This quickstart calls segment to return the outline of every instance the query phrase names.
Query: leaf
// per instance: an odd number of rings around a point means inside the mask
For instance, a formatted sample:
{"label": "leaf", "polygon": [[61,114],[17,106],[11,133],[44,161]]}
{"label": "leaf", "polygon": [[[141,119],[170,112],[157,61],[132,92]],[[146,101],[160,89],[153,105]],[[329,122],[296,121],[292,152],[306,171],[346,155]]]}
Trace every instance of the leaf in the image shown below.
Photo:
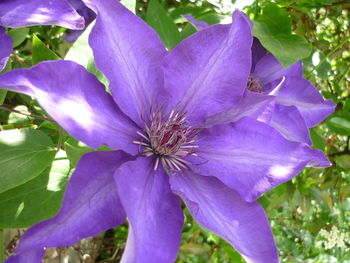
{"label": "leaf", "polygon": [[17,47],[18,46],[23,43],[23,42],[27,37],[29,32],[29,28],[18,28],[16,29],[12,29],[8,31],[8,35],[10,35],[12,37],[13,41],[13,48]]}
{"label": "leaf", "polygon": [[261,44],[279,60],[284,67],[288,67],[301,59],[309,56],[312,51],[311,45],[302,37],[291,33],[291,20],[287,12],[276,5],[271,4],[264,7],[261,15],[254,21],[253,34],[260,40]]}
{"label": "leaf", "polygon": [[[8,120],[8,124],[12,124],[16,126],[24,125],[29,124],[29,118],[28,116],[13,112],[12,111],[9,115]],[[28,109],[27,107],[23,105],[19,105],[14,108],[15,110],[20,111],[25,113],[29,113]]]}
{"label": "leaf", "polygon": [[317,132],[315,128],[311,128],[313,129],[310,129],[310,134],[312,142],[313,149],[314,148],[319,149],[323,151],[325,150],[325,142],[324,138],[320,136]]}
{"label": "leaf", "polygon": [[157,31],[164,44],[169,50],[173,48],[181,39],[180,34],[176,25],[172,19],[168,15],[164,9],[157,0],[150,0],[147,11],[146,18],[146,22]]}
{"label": "leaf", "polygon": [[0,175],[0,193],[23,184],[41,174],[52,162],[56,152],[54,148],[51,140],[47,135],[40,131],[28,128],[28,129],[0,131],[0,164],[1,168]]}
{"label": "leaf", "polygon": [[327,126],[332,130],[337,133],[341,135],[345,135],[346,136],[350,135],[350,122],[349,120],[342,117],[340,117],[336,116],[338,117],[333,117],[326,122]]}
{"label": "leaf", "polygon": [[33,34],[32,45],[32,64],[35,65],[42,61],[49,60],[56,60],[60,59],[60,57],[46,46],[35,34]]}
{"label": "leaf", "polygon": [[95,151],[95,150],[90,148],[86,145],[72,138],[69,138],[64,144],[64,148],[67,154],[67,156],[73,168],[74,167],[75,167],[82,155],[88,152]]}
{"label": "leaf", "polygon": [[101,71],[99,71],[96,67],[94,61],[93,53],[88,43],[88,38],[93,26],[94,26],[94,22],[87,27],[82,35],[77,39],[69,50],[65,57],[65,60],[70,60],[75,62],[85,67],[88,71],[96,76],[99,80],[102,84],[103,83],[107,88],[109,84],[108,81]]}
{"label": "leaf", "polygon": [[28,227],[40,221],[53,216],[58,212],[64,192],[71,170],[68,159],[66,158],[64,150],[57,153],[57,154],[52,166],[47,168],[45,171],[35,178],[21,185],[0,194],[0,228],[21,228]]}
{"label": "leaf", "polygon": [[196,255],[199,254],[207,253],[209,250],[208,248],[202,245],[194,243],[185,243],[187,244],[183,244],[180,249],[181,249],[182,252]]}

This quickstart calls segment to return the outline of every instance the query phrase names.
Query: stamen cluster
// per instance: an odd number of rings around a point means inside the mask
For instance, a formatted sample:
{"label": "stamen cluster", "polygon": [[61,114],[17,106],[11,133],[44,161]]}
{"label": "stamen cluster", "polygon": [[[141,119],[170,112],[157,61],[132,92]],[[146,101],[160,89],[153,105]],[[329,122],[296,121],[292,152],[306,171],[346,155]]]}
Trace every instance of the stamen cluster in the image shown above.
{"label": "stamen cluster", "polygon": [[196,137],[198,133],[198,130],[191,127],[186,119],[186,115],[187,114],[173,111],[169,114],[168,118],[164,118],[164,114],[161,110],[151,114],[149,122],[144,122],[144,129],[143,133],[138,131],[137,134],[142,137],[142,141],[134,141],[134,143],[143,146],[143,154],[147,157],[156,156],[154,169],[156,170],[161,162],[164,169],[177,170],[187,169],[190,162],[184,160],[185,157],[191,155],[196,155],[195,150],[198,146],[192,144],[196,142]]}
{"label": "stamen cluster", "polygon": [[251,76],[248,78],[247,89],[248,90],[253,92],[262,93],[263,91],[262,87],[260,83],[260,82]]}

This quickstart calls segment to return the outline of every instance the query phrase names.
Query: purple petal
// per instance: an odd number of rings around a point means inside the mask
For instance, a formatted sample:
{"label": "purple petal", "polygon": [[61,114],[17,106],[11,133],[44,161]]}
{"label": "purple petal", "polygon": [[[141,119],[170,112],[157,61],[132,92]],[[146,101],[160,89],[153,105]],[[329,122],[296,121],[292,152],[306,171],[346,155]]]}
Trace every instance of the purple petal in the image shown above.
{"label": "purple petal", "polygon": [[0,25],[8,27],[15,28],[38,25],[56,25],[72,29],[80,29],[84,28],[84,20],[73,8],[66,0],[45,0],[47,1],[39,0],[2,0],[0,3]]}
{"label": "purple petal", "polygon": [[[16,253],[21,257],[30,251],[38,251],[43,248],[49,247],[66,246],[71,245],[84,238],[98,234],[100,232],[116,226],[122,223],[126,217],[124,210],[120,202],[117,190],[115,186],[113,175],[117,168],[124,163],[132,159],[129,155],[121,151],[107,151],[105,152],[91,152],[84,155],[79,162],[68,184],[61,209],[57,215],[52,218],[39,223],[27,230],[16,249]],[[33,260],[25,263],[38,263],[39,261]]]}
{"label": "purple petal", "polygon": [[289,180],[300,172],[305,166],[322,167],[329,166],[329,162],[319,150],[311,149],[307,144],[288,141],[273,128],[264,123],[245,117],[236,123],[219,126],[204,130],[201,135],[202,136],[197,143],[199,147],[197,151],[199,158],[191,157],[191,163],[197,162],[197,165],[192,165],[191,168],[202,175],[215,176],[225,183],[225,184],[239,192],[244,199],[248,201],[254,201],[264,193],[282,183]]}
{"label": "purple petal", "polygon": [[154,170],[150,160],[142,157],[134,161],[126,163],[119,168],[115,173],[115,177],[120,198],[128,218],[130,228],[125,252],[121,261],[123,263],[144,263],[155,262],[168,263],[175,261],[177,253],[181,240],[181,231],[183,224],[183,215],[179,198],[171,192],[169,184],[168,178],[163,169]]}
{"label": "purple petal", "polygon": [[274,109],[272,115],[270,122],[267,122],[268,124],[276,129],[286,138],[291,141],[304,142],[311,146],[312,142],[310,136],[309,131],[306,125],[305,121],[296,107],[292,106],[286,106],[277,104]]}
{"label": "purple petal", "polygon": [[4,30],[1,26],[0,28],[0,72],[4,69],[6,65],[9,58],[10,54],[12,51],[12,46],[13,42],[11,37],[7,35],[5,29]]}
{"label": "purple petal", "polygon": [[245,258],[247,262],[262,263],[279,263],[278,255],[269,224],[263,209],[257,202],[247,203],[234,191],[226,186],[214,177],[207,177],[186,172],[184,173],[175,175],[170,177],[171,188],[175,192],[184,200],[192,215],[202,227],[222,237],[230,243]]}
{"label": "purple petal", "polygon": [[322,96],[318,90],[307,80],[301,78],[291,77],[286,77],[286,78],[278,92],[276,99],[276,103],[288,106],[294,106],[298,109],[305,120],[308,127],[312,127],[324,120],[327,116],[334,112],[336,106],[332,100],[324,100]]}
{"label": "purple petal", "polygon": [[268,53],[261,58],[256,64],[254,72],[252,73],[253,77],[259,80],[262,86],[265,86],[265,90],[272,90],[275,86],[275,82],[280,82],[283,76],[299,77],[302,78],[302,69],[301,62],[298,62],[286,69],[279,62],[272,54]]}
{"label": "purple petal", "polygon": [[4,263],[37,263],[42,262],[42,260],[45,254],[45,250],[42,248],[39,249],[26,251],[17,255],[12,256],[7,259]]}
{"label": "purple petal", "polygon": [[272,113],[274,109],[274,96],[271,96],[252,92],[246,91],[241,100],[237,104],[230,108],[224,111],[217,114],[211,116],[207,118],[205,124],[204,122],[204,127],[210,127],[219,124],[234,122],[239,120],[244,117],[250,117],[254,119],[264,120],[265,122],[269,122],[271,118]]}
{"label": "purple petal", "polygon": [[137,153],[137,147],[132,144],[132,137],[136,132],[138,128],[126,117],[122,114],[112,98],[109,94],[105,92],[104,87],[96,78],[95,76],[87,72],[82,66],[70,61],[48,61],[40,64],[30,69],[20,69],[11,71],[0,76],[0,87],[6,89],[27,94],[36,98],[41,106],[66,130],[75,138],[85,143],[91,147],[96,148],[102,145],[106,145],[114,149],[123,149],[131,153]]}
{"label": "purple petal", "polygon": [[91,33],[89,42],[94,52],[94,56],[97,67],[103,72],[109,81],[110,85],[110,89],[121,110],[136,122],[141,123],[140,116],[148,112],[158,90],[163,87],[163,74],[160,68],[160,63],[167,53],[159,37],[154,30],[147,25],[143,20],[135,15],[117,1],[113,0],[84,0],[85,3],[97,13],[96,23]]}
{"label": "purple petal", "polygon": [[208,28],[209,26],[206,22],[200,21],[194,18],[193,16],[185,14],[186,15],[181,15],[184,17],[194,26],[195,26],[198,31]]}
{"label": "purple petal", "polygon": [[[77,13],[83,17],[84,17],[85,25],[85,27],[89,27],[88,26],[96,17],[95,13],[85,5],[82,1],[83,0],[68,0],[77,12]],[[77,40],[80,35],[85,31],[83,30],[74,30],[66,34],[65,39],[69,42],[71,43]]]}
{"label": "purple petal", "polygon": [[255,37],[253,38],[252,51],[252,67],[251,72],[254,72],[255,67],[257,63],[264,55],[268,53],[268,52],[261,44],[259,40]]}
{"label": "purple petal", "polygon": [[241,97],[245,89],[251,66],[251,47],[252,39],[250,22],[243,13],[236,11],[233,15],[233,21],[232,25],[215,25],[199,32],[184,40],[171,51],[164,61],[164,71],[166,88],[170,95],[169,101],[172,106],[178,105],[179,109],[187,111],[189,118],[192,122],[201,122],[206,117],[233,106]]}

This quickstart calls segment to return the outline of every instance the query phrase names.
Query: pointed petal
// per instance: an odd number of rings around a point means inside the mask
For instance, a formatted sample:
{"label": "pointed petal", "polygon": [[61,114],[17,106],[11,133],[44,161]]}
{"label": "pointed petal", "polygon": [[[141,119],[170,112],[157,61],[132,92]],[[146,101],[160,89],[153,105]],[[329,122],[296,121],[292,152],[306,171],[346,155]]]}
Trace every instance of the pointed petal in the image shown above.
{"label": "pointed petal", "polygon": [[[82,0],[68,0],[71,5],[72,5],[79,15],[81,15],[84,19],[85,23],[85,27],[88,27],[92,21],[96,18],[96,14],[83,3]],[[80,35],[84,32],[84,29],[80,30],[74,30],[66,34],[65,38],[66,40],[67,41],[71,43],[77,40]]]}
{"label": "pointed petal", "polygon": [[80,29],[84,28],[84,20],[73,8],[66,0],[52,0],[48,1],[38,0],[5,0],[0,2],[0,25],[8,27],[15,28],[38,25],[56,25],[72,29]]}
{"label": "pointed petal", "polygon": [[191,163],[198,163],[198,165],[192,165],[191,169],[203,175],[215,176],[225,183],[225,184],[239,192],[246,201],[253,201],[260,197],[262,194],[297,175],[306,166],[322,167],[329,166],[329,162],[319,150],[312,149],[306,144],[288,141],[273,128],[264,123],[246,117],[235,123],[219,126],[204,130],[201,135],[202,136],[197,143],[199,147],[197,151],[199,157],[192,157]]}
{"label": "pointed petal", "polygon": [[261,44],[259,40],[255,37],[253,37],[252,52],[252,67],[251,72],[254,72],[255,68],[255,67],[258,62],[264,55],[268,53],[268,52]]}
{"label": "pointed petal", "polygon": [[203,176],[186,172],[184,173],[175,175],[170,177],[171,188],[176,193],[184,200],[192,215],[202,227],[222,237],[232,245],[245,258],[247,262],[256,263],[279,263],[278,255],[269,224],[263,209],[257,202],[248,203],[243,200],[238,193],[226,186],[216,178]]}
{"label": "pointed petal", "polygon": [[167,53],[159,37],[154,30],[147,25],[143,20],[135,15],[117,1],[113,0],[84,0],[85,3],[97,13],[96,23],[90,35],[90,45],[93,49],[95,61],[97,66],[105,75],[109,81],[110,85],[110,89],[116,101],[124,113],[125,113],[136,122],[141,123],[140,118],[141,114],[148,113],[153,100],[158,91],[163,85],[163,74],[160,68],[160,63]]}
{"label": "pointed petal", "polygon": [[115,177],[120,198],[127,215],[130,227],[126,250],[121,261],[123,263],[143,263],[156,262],[169,263],[175,261],[177,253],[181,240],[181,231],[183,224],[183,215],[179,198],[171,192],[167,176],[163,169],[153,170],[153,166],[149,158],[140,157],[135,161],[126,163],[119,168],[115,173]]}
{"label": "pointed petal", "polygon": [[241,100],[237,104],[230,108],[224,111],[214,115],[208,117],[204,123],[203,127],[211,127],[218,124],[228,123],[237,121],[244,117],[250,117],[254,119],[264,120],[269,123],[272,113],[274,109],[275,100],[274,96],[271,96],[263,94],[246,91]]}
{"label": "pointed petal", "polygon": [[187,15],[187,14],[181,16],[185,17],[197,30],[198,31],[208,28],[210,26],[207,23],[196,19],[191,15]]}
{"label": "pointed petal", "polygon": [[288,106],[294,106],[298,109],[305,120],[308,127],[312,127],[324,120],[327,116],[334,112],[335,109],[335,105],[332,100],[324,100],[322,96],[318,90],[307,80],[301,78],[291,77],[287,77],[278,92],[276,99],[276,103],[282,104]]}
{"label": "pointed petal", "polygon": [[13,42],[11,37],[7,35],[5,29],[0,27],[0,72],[4,69],[6,65],[9,58],[10,54],[12,50],[12,42]]}
{"label": "pointed petal", "polygon": [[87,72],[82,66],[70,61],[52,61],[42,63],[30,69],[20,69],[11,71],[0,76],[0,87],[32,96],[36,98],[41,106],[66,130],[75,138],[85,143],[91,147],[96,148],[102,145],[107,145],[112,148],[125,150],[131,153],[137,153],[137,147],[132,144],[133,139],[132,137],[136,132],[138,128],[126,117],[122,114],[110,95],[104,90],[104,86],[97,80],[95,76]]}
{"label": "pointed petal", "polygon": [[285,138],[292,141],[303,142],[311,146],[312,142],[310,136],[309,131],[306,125],[305,121],[295,106],[286,106],[277,104],[273,111],[271,120],[267,123],[271,126],[278,130]]}
{"label": "pointed petal", "polygon": [[[16,249],[16,253],[19,255],[47,247],[66,246],[71,245],[84,238],[95,235],[102,231],[116,226],[124,221],[126,217],[124,210],[120,202],[117,190],[115,186],[113,175],[117,168],[124,163],[132,159],[129,155],[121,151],[107,151],[105,152],[91,152],[84,155],[79,162],[68,184],[61,209],[56,216],[35,225],[26,231]],[[36,263],[39,261],[33,261],[29,263]]]}
{"label": "pointed petal", "polygon": [[236,11],[233,15],[233,21],[232,25],[218,25],[212,26],[197,33],[186,39],[176,46],[165,59],[163,64],[166,88],[169,93],[168,99],[171,106],[178,106],[179,109],[188,112],[191,123],[204,121],[204,118],[228,108],[234,105],[241,97],[245,89],[251,66],[251,49],[252,39],[250,22],[243,13]]}

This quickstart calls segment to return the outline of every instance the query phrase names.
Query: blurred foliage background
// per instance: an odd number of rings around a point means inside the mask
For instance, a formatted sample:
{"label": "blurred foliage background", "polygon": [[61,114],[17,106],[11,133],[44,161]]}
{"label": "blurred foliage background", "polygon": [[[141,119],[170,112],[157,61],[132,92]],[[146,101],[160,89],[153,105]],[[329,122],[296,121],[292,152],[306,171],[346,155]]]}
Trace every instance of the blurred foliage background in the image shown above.
{"label": "blurred foliage background", "polygon": [[[331,161],[332,167],[325,169],[306,168],[299,176],[269,192],[258,201],[264,206],[270,220],[282,262],[350,262],[350,79],[350,0],[281,0],[267,1],[263,0],[247,1],[213,0],[209,1],[185,0],[144,0],[136,2],[136,13],[158,32],[167,48],[170,49],[183,39],[197,31],[182,14],[190,14],[195,18],[210,24],[230,22],[232,12],[236,7],[244,10],[254,22],[254,34],[270,52],[274,54],[284,66],[289,66],[302,58],[304,67],[304,75],[321,91],[325,98],[332,98],[337,105],[336,111],[321,124],[310,130],[314,147],[323,150]],[[55,214],[59,207],[66,183],[80,156],[91,149],[72,139],[53,122],[43,117],[45,113],[31,97],[0,90],[0,99],[0,150],[6,150],[9,145],[1,143],[4,138],[12,138],[15,143],[11,145],[23,153],[28,148],[43,152],[45,156],[33,157],[30,152],[26,155],[31,161],[31,165],[23,168],[26,173],[26,178],[20,178],[20,173],[13,176],[18,180],[0,188],[0,212],[0,224],[0,228],[23,228]],[[5,71],[21,67],[29,67],[41,61],[67,57],[84,65],[105,83],[105,79],[96,69],[89,55],[87,44],[87,32],[74,44],[66,42],[64,37],[67,30],[59,27],[40,26],[20,29],[8,29],[8,33],[13,37],[15,49]],[[244,262],[239,255],[225,242],[216,236],[200,229],[186,210],[186,220],[183,232],[183,240],[177,263],[211,263]],[[98,251],[96,262],[119,262],[126,241],[127,225],[107,232]],[[24,161],[14,154],[11,162],[2,166],[3,173],[10,170],[18,162]],[[13,244],[8,244],[6,253],[10,254]],[[131,6],[135,5],[135,1],[124,1]],[[21,133],[13,129],[22,128]]]}

